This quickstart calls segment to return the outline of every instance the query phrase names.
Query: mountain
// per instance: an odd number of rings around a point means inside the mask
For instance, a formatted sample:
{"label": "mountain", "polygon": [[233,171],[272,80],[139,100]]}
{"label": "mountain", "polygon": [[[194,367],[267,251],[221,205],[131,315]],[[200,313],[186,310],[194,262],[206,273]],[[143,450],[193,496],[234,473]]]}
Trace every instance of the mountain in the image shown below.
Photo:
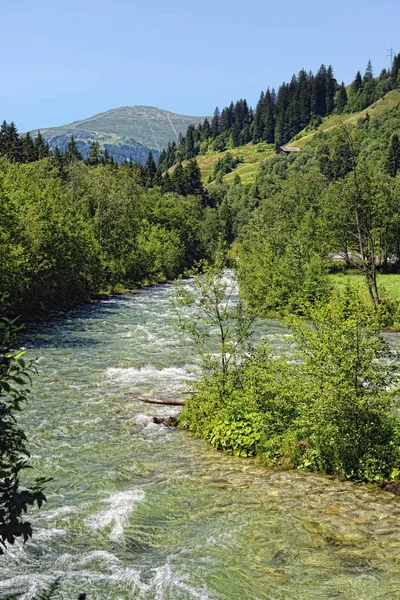
{"label": "mountain", "polygon": [[[71,136],[73,135],[82,154],[86,157],[89,151],[91,143],[96,139],[118,162],[122,162],[125,158],[144,163],[151,149],[156,160],[160,151],[171,141],[178,141],[180,134],[185,134],[189,125],[195,125],[204,121],[205,117],[180,115],[153,107],[143,106],[125,106],[100,113],[86,119],[57,127],[40,129],[41,134],[49,143],[53,151],[58,144],[59,150],[65,150]],[[30,133],[35,136],[39,130],[35,130]]]}

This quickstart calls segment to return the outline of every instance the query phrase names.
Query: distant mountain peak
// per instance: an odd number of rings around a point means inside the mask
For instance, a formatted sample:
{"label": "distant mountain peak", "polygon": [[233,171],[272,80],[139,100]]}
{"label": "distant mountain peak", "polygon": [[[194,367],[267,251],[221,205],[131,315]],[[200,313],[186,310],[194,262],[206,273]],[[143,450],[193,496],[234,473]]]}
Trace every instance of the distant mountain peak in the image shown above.
{"label": "distant mountain peak", "polygon": [[[135,161],[144,162],[149,151],[153,150],[156,159],[160,151],[172,141],[178,141],[180,134],[184,135],[189,125],[196,125],[204,121],[205,117],[199,116],[187,116],[150,106],[134,105],[115,108],[96,114],[88,118],[57,127],[40,128],[41,133],[53,150],[57,144],[61,150],[66,147],[71,135],[77,138],[81,152],[85,155],[89,150],[90,145],[95,139],[103,146],[119,161],[132,157]],[[38,130],[34,130],[31,134],[36,135]]]}

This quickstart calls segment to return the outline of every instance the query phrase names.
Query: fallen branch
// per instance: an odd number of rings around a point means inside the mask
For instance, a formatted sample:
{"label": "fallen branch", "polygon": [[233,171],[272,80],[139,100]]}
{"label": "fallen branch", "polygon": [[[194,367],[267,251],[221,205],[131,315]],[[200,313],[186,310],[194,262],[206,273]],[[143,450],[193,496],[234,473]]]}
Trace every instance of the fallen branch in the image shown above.
{"label": "fallen branch", "polygon": [[138,400],[149,404],[166,405],[179,406],[183,406],[187,403],[184,401],[173,400],[159,399],[154,399],[141,397],[137,397]]}

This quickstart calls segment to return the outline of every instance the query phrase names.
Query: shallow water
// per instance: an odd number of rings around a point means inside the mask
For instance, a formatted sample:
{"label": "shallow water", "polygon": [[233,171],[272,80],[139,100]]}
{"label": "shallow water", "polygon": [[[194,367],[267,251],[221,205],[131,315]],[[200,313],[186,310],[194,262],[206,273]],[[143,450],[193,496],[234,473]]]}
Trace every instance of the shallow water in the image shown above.
{"label": "shallow water", "polygon": [[[39,374],[35,381],[33,398],[23,417],[37,474],[54,477],[47,487],[48,504],[31,515],[35,537],[24,546],[18,542],[7,556],[0,558],[0,598],[34,599],[50,588],[54,599],[73,600],[84,590],[90,600],[155,599],[159,600],[330,599],[363,600],[400,598],[400,499],[373,486],[358,485],[308,473],[267,471],[254,459],[242,459],[221,454],[189,434],[152,423],[152,417],[177,414],[174,408],[141,404],[135,396],[183,397],[186,381],[198,376],[198,360],[188,340],[175,328],[169,298],[172,286],[164,285],[132,295],[121,296],[73,311],[47,324],[27,331],[22,341],[30,357],[38,357]],[[268,336],[279,351],[287,347],[287,332],[277,321],[257,325],[258,335]],[[392,343],[398,344],[396,336],[391,336]]]}

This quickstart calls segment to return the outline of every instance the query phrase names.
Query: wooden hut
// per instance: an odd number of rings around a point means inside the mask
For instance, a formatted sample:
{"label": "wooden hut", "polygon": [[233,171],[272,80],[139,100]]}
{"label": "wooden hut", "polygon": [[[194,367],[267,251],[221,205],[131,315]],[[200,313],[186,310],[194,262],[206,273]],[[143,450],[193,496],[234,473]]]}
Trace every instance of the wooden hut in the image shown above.
{"label": "wooden hut", "polygon": [[279,146],[276,150],[276,154],[284,155],[288,155],[293,152],[300,152],[300,148],[296,147],[284,146]]}

